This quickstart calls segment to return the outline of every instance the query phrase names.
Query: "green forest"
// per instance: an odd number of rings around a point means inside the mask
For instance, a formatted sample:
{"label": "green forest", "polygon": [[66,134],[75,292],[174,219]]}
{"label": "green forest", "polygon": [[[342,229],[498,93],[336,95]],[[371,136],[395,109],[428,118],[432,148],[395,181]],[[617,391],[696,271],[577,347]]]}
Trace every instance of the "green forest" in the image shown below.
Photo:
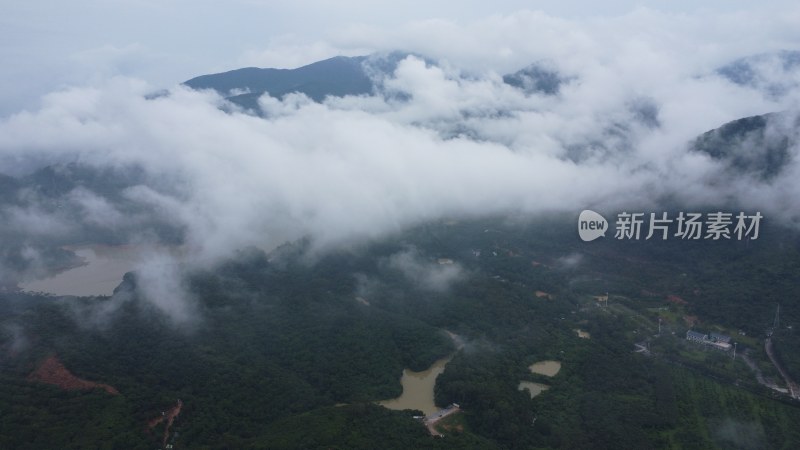
{"label": "green forest", "polygon": [[[743,363],[721,354],[698,351],[681,338],[688,327],[681,315],[698,316],[700,329],[745,332],[741,345],[771,375],[760,345],[780,303],[782,324],[773,333],[778,356],[790,372],[800,379],[800,341],[790,327],[800,315],[800,256],[798,235],[767,225],[760,240],[749,242],[660,242],[578,241],[572,220],[504,218],[431,223],[347,250],[312,252],[310,241],[291,242],[269,253],[247,248],[217,267],[192,273],[185,283],[196,308],[196,318],[176,324],[143,299],[136,273],[128,273],[112,297],[65,298],[8,291],[0,294],[0,448],[75,449],[98,448],[149,449],[161,446],[164,426],[147,426],[180,399],[184,406],[171,428],[170,443],[176,448],[199,449],[281,448],[495,448],[500,449],[589,448],[799,448],[800,404],[758,385]],[[390,411],[375,402],[400,395],[402,369],[422,370],[451,353],[453,358],[435,384],[436,405],[460,404],[463,426],[435,437],[414,417],[419,411]],[[97,389],[68,391],[27,379],[42,360],[53,354],[77,377],[113,385],[119,396]],[[560,360],[562,368],[553,378],[530,373],[527,366],[541,360]],[[521,380],[545,383],[551,388],[534,398],[517,387]],[[635,342],[650,341],[651,354],[635,353]],[[608,293],[611,305],[601,308],[592,297]],[[654,338],[660,317],[667,331]],[[679,296],[686,304],[669,303],[668,296]],[[455,333],[464,345],[460,348],[447,334]],[[587,331],[591,339],[578,338],[577,328]]]}

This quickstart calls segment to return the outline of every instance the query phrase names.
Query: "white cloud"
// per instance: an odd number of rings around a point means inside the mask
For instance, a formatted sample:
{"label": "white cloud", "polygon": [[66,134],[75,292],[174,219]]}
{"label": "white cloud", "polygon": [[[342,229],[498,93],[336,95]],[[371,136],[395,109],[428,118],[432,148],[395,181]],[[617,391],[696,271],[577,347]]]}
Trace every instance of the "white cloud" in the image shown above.
{"label": "white cloud", "polygon": [[158,310],[177,323],[183,325],[196,325],[199,317],[194,300],[183,284],[184,276],[182,266],[172,256],[162,252],[155,252],[147,260],[136,268],[138,292],[142,295],[144,300],[155,306]]}
{"label": "white cloud", "polygon": [[[769,185],[737,182],[715,187],[706,182],[719,171],[719,163],[686,150],[686,143],[699,134],[732,119],[796,106],[797,92],[776,99],[754,88],[737,86],[713,74],[712,69],[745,53],[774,50],[800,40],[797,15],[741,17],[735,14],[686,16],[641,9],[617,18],[564,20],[535,11],[501,15],[466,23],[439,20],[416,22],[392,29],[353,27],[335,35],[329,43],[276,45],[245,56],[255,62],[297,64],[338,49],[410,50],[445,61],[435,68],[412,56],[382,86],[388,92],[408,94],[404,97],[353,97],[316,104],[299,95],[260,99],[268,119],[220,111],[221,97],[174,87],[167,96],[146,100],[144,94],[153,89],[144,82],[118,77],[87,87],[65,89],[45,96],[39,110],[19,113],[0,121],[0,171],[18,172],[24,161],[79,161],[98,166],[141,165],[153,177],[173,183],[167,193],[140,186],[126,191],[127,198],[147,205],[185,227],[192,261],[206,262],[230,255],[235,249],[250,245],[269,249],[285,241],[309,235],[318,249],[379,237],[414,224],[443,217],[521,212],[533,215],[554,211],[577,211],[589,207],[650,204],[667,195],[689,202],[712,202],[732,195],[794,221],[800,208],[787,208],[780,202],[799,197],[794,165]],[[502,83],[500,75],[544,59],[573,80],[554,96],[522,93]],[[192,315],[173,298],[158,300],[180,284],[154,283],[154,302],[179,317]],[[85,194],[78,199],[90,211],[111,211],[97,198]],[[658,125],[638,119],[636,107],[647,105]],[[13,210],[15,223],[29,223],[32,210]],[[111,224],[120,217],[101,213]],[[764,76],[788,76],[774,70]]]}
{"label": "white cloud", "polygon": [[454,283],[464,278],[466,274],[460,265],[449,260],[442,264],[424,257],[414,247],[404,251],[393,254],[384,261],[385,266],[391,269],[400,271],[410,282],[422,289],[438,292],[446,291]]}

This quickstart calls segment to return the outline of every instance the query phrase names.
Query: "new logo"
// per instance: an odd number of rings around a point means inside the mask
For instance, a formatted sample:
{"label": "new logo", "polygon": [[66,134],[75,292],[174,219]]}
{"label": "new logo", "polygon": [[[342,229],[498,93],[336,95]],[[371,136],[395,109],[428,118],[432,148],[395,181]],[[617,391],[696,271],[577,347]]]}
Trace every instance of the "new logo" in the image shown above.
{"label": "new logo", "polygon": [[585,242],[592,241],[600,237],[605,237],[605,234],[608,228],[608,223],[604,217],[598,213],[591,210],[584,210],[579,214],[578,227],[579,236]]}

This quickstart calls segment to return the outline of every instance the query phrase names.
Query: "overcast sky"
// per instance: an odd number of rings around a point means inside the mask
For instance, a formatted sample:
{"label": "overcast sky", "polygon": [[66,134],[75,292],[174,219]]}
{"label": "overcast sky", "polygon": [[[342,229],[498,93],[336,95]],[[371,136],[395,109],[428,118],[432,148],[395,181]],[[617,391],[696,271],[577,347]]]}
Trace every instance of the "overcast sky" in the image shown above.
{"label": "overcast sky", "polygon": [[[548,17],[566,19],[579,23],[600,17],[614,18],[645,8],[681,16],[706,17],[720,14],[733,16],[749,8],[757,11],[753,18],[773,17],[778,21],[797,20],[798,10],[791,1],[757,3],[737,0],[696,1],[630,1],[582,2],[571,0],[547,1],[459,1],[417,0],[401,2],[354,0],[305,0],[292,2],[267,0],[124,0],[24,1],[2,0],[0,24],[0,115],[6,115],[22,108],[28,108],[44,93],[67,86],[92,84],[117,74],[144,79],[155,86],[169,86],[197,75],[250,65],[292,67],[339,53],[356,54],[393,44],[403,45],[402,32],[423,21],[437,19],[460,26],[476,23],[491,16],[508,15],[520,10],[542,11]],[[377,30],[395,36],[395,41],[375,38]],[[738,20],[746,20],[747,14],[742,13]]]}

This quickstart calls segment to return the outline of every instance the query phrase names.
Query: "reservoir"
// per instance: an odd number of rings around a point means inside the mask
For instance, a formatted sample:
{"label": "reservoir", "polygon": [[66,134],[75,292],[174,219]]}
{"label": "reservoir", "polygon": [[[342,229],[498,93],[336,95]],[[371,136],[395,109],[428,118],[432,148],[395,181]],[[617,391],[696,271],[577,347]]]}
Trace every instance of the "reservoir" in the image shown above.
{"label": "reservoir", "polygon": [[557,361],[549,360],[537,362],[529,366],[529,369],[532,373],[544,375],[550,377],[555,376],[560,370],[561,366],[561,362]]}
{"label": "reservoir", "polygon": [[[561,366],[561,362],[552,360],[546,360],[537,362],[529,366],[529,369],[532,373],[552,377],[556,375],[560,370]],[[549,389],[551,387],[545,384],[527,381],[519,381],[518,390],[527,390],[531,398],[536,397],[544,391]]]}
{"label": "reservoir", "polygon": [[414,409],[423,411],[426,416],[434,413],[439,410],[434,403],[434,386],[438,375],[444,372],[446,364],[453,358],[452,354],[451,356],[437,360],[434,364],[424,371],[414,372],[408,369],[404,369],[401,380],[401,384],[403,389],[401,396],[394,399],[386,400],[377,403],[387,408],[395,410]]}
{"label": "reservoir", "polygon": [[92,246],[71,247],[69,248],[85,261],[83,265],[69,269],[50,277],[44,279],[20,283],[19,286],[23,291],[40,292],[56,295],[90,296],[111,295],[113,291],[120,283],[124,274],[133,270],[141,255],[135,246],[118,246],[90,245]]}
{"label": "reservoir", "polygon": [[521,381],[518,386],[518,390],[528,390],[531,398],[533,398],[537,396],[550,387],[544,384],[526,381]]}

